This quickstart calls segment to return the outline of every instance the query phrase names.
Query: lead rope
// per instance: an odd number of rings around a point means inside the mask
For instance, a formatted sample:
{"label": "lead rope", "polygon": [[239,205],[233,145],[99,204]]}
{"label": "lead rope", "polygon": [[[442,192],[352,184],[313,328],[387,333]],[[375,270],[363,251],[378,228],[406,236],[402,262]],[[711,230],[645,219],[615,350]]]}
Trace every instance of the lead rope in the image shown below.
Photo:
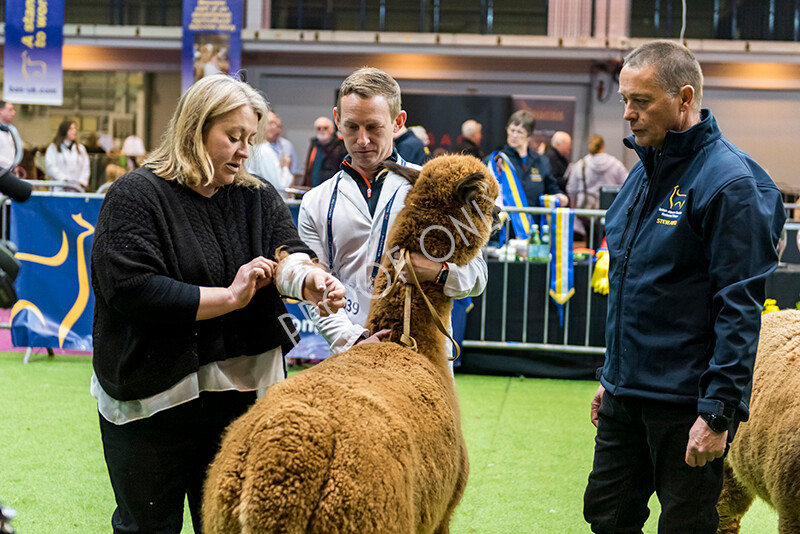
{"label": "lead rope", "polygon": [[400,338],[400,342],[405,346],[416,352],[417,350],[417,341],[410,335],[411,323],[411,313],[412,295],[413,287],[406,284],[404,308],[404,320],[403,333]]}
{"label": "lead rope", "polygon": [[448,338],[455,348],[456,353],[455,356],[448,356],[448,360],[452,361],[458,358],[460,354],[460,348],[458,344],[446,329],[441,319],[432,304],[423,291],[418,280],[417,276],[410,258],[410,253],[405,249],[400,249],[400,258],[395,267],[390,289],[385,298],[390,298],[396,291],[399,285],[400,279],[400,274],[404,267],[408,266],[408,273],[414,286],[406,285],[404,304],[404,312],[403,333],[400,339],[401,343],[412,350],[417,351],[417,341],[410,335],[411,325],[411,315],[412,293],[414,287],[419,291],[438,330]]}
{"label": "lead rope", "polygon": [[[408,272],[412,281],[422,297],[430,313],[433,320],[439,331],[447,337],[452,343],[456,352],[455,356],[448,356],[448,360],[452,361],[458,358],[460,354],[460,347],[447,330],[434,307],[423,291],[417,277],[410,259],[410,254],[407,250],[401,251],[405,258],[405,262],[408,267]],[[410,327],[410,296],[409,294],[410,286],[407,286],[406,301],[406,308],[404,320],[408,327],[404,326],[404,336]]]}

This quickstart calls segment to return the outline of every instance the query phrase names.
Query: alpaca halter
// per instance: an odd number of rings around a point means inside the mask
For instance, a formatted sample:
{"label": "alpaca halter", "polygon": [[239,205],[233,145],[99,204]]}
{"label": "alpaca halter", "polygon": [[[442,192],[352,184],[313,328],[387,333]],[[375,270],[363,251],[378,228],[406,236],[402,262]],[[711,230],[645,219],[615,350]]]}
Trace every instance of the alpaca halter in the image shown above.
{"label": "alpaca halter", "polygon": [[434,307],[422,289],[410,258],[410,252],[405,249],[400,249],[400,261],[395,265],[395,271],[391,281],[391,286],[387,298],[391,297],[396,291],[401,280],[400,274],[404,267],[408,267],[409,276],[414,286],[406,284],[405,289],[404,312],[404,320],[403,333],[400,339],[400,343],[414,351],[417,351],[417,341],[410,335],[411,319],[411,310],[412,294],[414,287],[419,291],[438,330],[450,340],[455,348],[456,352],[455,356],[448,356],[448,360],[452,361],[458,358],[460,354],[460,347],[447,330]]}

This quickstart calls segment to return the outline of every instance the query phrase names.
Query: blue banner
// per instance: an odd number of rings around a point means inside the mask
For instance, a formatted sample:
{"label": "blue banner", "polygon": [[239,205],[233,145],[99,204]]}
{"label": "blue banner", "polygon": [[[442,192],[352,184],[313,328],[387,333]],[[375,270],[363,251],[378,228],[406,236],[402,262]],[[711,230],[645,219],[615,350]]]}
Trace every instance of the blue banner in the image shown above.
{"label": "blue banner", "polygon": [[5,38],[4,53],[4,99],[16,103],[62,105],[63,97],[62,70],[62,58],[64,11],[64,0],[6,0]]}
{"label": "blue banner", "polygon": [[187,90],[194,82],[209,74],[222,73],[238,76],[241,66],[241,37],[243,6],[242,0],[183,0],[182,91]]}
{"label": "blue banner", "polygon": [[[18,251],[15,256],[22,264],[15,285],[19,300],[12,308],[10,315],[12,344],[19,347],[45,347],[92,351],[92,318],[94,306],[94,297],[90,281],[90,256],[96,223],[102,203],[102,197],[79,195],[45,195],[35,193],[30,199],[23,203],[11,202],[10,239],[16,244]],[[295,358],[323,359],[329,355],[328,343],[317,332],[311,321],[297,303],[288,301],[287,309],[301,336],[301,343],[288,355]],[[295,218],[297,208],[293,206]]]}
{"label": "blue banner", "polygon": [[102,202],[101,197],[68,196],[41,196],[35,194],[25,203],[11,202],[10,239],[16,244],[18,251],[15,256],[20,262],[20,271],[15,283],[19,299],[12,308],[10,316],[12,342],[14,346],[49,347],[92,351],[92,320],[94,301],[90,280],[90,256],[96,222]]}

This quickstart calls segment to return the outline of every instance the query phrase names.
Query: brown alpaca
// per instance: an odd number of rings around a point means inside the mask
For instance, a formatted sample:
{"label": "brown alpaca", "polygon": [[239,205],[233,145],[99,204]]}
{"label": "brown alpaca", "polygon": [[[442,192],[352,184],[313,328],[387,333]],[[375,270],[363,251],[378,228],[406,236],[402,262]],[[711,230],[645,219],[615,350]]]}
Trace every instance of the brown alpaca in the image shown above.
{"label": "brown alpaca", "polygon": [[[468,460],[460,424],[460,415],[453,379],[448,368],[444,334],[439,333],[415,289],[412,304],[411,335],[417,339],[418,353],[394,342],[360,344],[274,386],[248,412],[232,424],[209,471],[204,491],[203,521],[206,533],[448,533],[450,517],[464,491],[468,473]],[[401,170],[414,184],[387,238],[386,252],[402,246],[411,251],[425,250],[432,258],[445,258],[453,247],[447,261],[464,264],[474,258],[488,239],[496,209],[493,204],[499,188],[484,165],[471,156],[444,156],[430,161],[421,172]],[[392,327],[391,340],[398,341],[402,333],[404,289],[372,302],[367,327],[372,331]],[[421,284],[446,325],[452,303],[432,283]],[[392,262],[386,255],[375,284],[374,295],[387,295],[387,273],[393,273]]]}
{"label": "brown alpaca", "polygon": [[717,507],[720,517],[718,533],[731,534],[739,533],[740,520],[758,495],[777,510],[779,517],[779,530],[781,534],[800,533],[800,311],[788,310],[763,315],[753,381],[753,388],[750,406],[750,420],[740,425],[725,462],[725,478],[722,492]]}

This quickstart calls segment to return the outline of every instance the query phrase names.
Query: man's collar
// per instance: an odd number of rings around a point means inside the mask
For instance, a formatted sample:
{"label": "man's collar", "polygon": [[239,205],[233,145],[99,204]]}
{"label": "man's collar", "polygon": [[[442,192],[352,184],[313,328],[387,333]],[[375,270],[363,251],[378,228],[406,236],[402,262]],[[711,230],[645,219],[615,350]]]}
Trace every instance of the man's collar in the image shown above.
{"label": "man's collar", "polygon": [[[368,179],[370,183],[376,181],[376,175],[378,180],[382,180],[385,176],[385,173],[381,173],[383,166],[379,165],[374,175],[367,178],[362,176],[352,165],[352,157],[348,154],[340,165],[340,169],[342,170],[355,180],[360,183],[361,180]],[[397,164],[398,155],[396,149],[393,148],[392,153],[385,161],[391,161]]]}

